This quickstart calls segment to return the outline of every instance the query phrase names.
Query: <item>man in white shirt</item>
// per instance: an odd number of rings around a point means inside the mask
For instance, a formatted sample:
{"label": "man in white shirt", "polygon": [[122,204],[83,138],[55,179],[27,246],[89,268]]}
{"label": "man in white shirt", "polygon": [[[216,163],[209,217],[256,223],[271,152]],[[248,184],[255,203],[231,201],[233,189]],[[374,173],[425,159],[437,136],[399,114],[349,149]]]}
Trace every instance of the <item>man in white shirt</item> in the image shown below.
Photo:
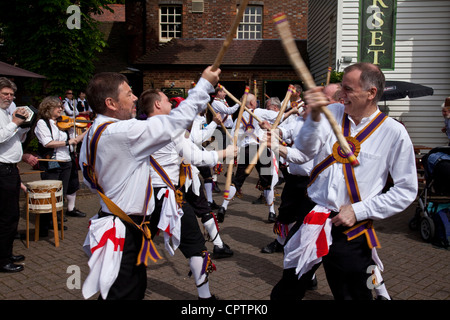
{"label": "man in white shirt", "polygon": [[[376,106],[383,92],[385,80],[383,73],[377,66],[366,63],[358,63],[347,67],[344,71],[341,94],[343,104],[333,104],[328,106],[353,148],[360,165],[353,168],[341,151],[330,125],[324,116],[320,114],[319,107],[327,105],[328,101],[319,87],[309,90],[304,97],[312,110],[311,115],[306,121],[295,141],[295,146],[315,162],[311,175],[307,193],[316,206],[307,216],[301,227],[288,237],[284,250],[284,270],[282,278],[272,291],[271,299],[303,299],[306,284],[322,261],[330,288],[335,299],[373,299],[371,290],[366,284],[371,275],[367,273],[367,269],[376,265],[376,248],[379,244],[372,227],[372,221],[387,218],[406,209],[416,198],[418,187],[413,146],[406,130],[400,123],[382,114]],[[386,193],[382,193],[389,173],[392,177],[394,185]],[[308,255],[296,249],[307,247],[310,242],[313,247],[312,254]],[[326,238],[322,233],[310,238],[305,238],[313,230],[325,231]]]}
{"label": "man in white shirt", "polygon": [[26,138],[26,134],[30,128],[23,129],[18,127],[25,122],[28,113],[22,108],[18,108],[10,116],[8,109],[13,101],[17,86],[7,78],[1,77],[0,80],[0,272],[18,272],[24,269],[23,265],[14,264],[25,259],[24,255],[13,255],[13,244],[20,216],[19,199],[20,195],[21,181],[17,165],[22,159],[32,165],[37,163],[36,157],[28,155],[25,158],[22,148],[22,143]]}
{"label": "man in white shirt", "polygon": [[[97,188],[130,218],[138,225],[149,218],[154,208],[154,200],[149,178],[151,169],[150,155],[170,142],[190,126],[196,115],[204,109],[218,81],[220,70],[212,71],[210,66],[204,70],[196,87],[190,90],[188,98],[168,115],[156,116],[146,121],[141,121],[133,118],[137,98],[133,93],[124,76],[116,73],[99,73],[91,80],[85,92],[90,106],[97,115],[88,134],[84,138],[80,156],[80,166],[82,166],[86,184],[93,189]],[[107,299],[143,299],[147,284],[145,260],[137,264],[142,244],[148,244],[143,238],[142,232],[132,224],[125,221],[126,235],[118,275],[107,294]],[[114,212],[102,197],[100,217],[108,217]],[[104,130],[99,138],[94,133],[99,128]],[[93,140],[97,142],[91,146]]]}
{"label": "man in white shirt", "polygon": [[[225,217],[226,211],[230,202],[238,190],[240,190],[248,175],[245,171],[248,165],[253,158],[259,146],[259,139],[263,137],[264,131],[260,126],[257,120],[248,112],[244,111],[239,129],[235,127],[236,121],[233,126],[232,137],[234,134],[234,130],[239,130],[238,141],[238,146],[240,147],[237,166],[230,188],[228,198],[224,200],[217,213],[218,222],[223,222]],[[260,181],[259,180],[260,189],[264,190],[264,194],[269,210],[268,219],[270,223],[275,221],[274,196],[272,185],[272,170],[271,172],[272,161],[271,150],[266,150],[258,160],[255,167],[258,172]],[[264,123],[274,123],[279,113],[272,110],[257,108],[257,101],[255,95],[250,93],[247,97],[246,105],[248,109],[252,110],[253,114]]]}
{"label": "man in white shirt", "polygon": [[[199,297],[203,299],[214,299],[209,290],[208,273],[202,273],[202,269],[205,259],[206,246],[204,237],[199,227],[196,215],[201,213],[197,211],[197,206],[202,204],[197,198],[203,196],[203,206],[207,209],[202,211],[201,221],[212,238],[219,237],[214,217],[201,190],[200,181],[195,166],[206,166],[211,167],[217,164],[218,160],[226,156],[225,150],[217,151],[201,150],[188,136],[180,135],[172,142],[152,154],[153,159],[157,162],[151,169],[152,184],[156,198],[155,203],[155,208],[150,220],[150,229],[153,236],[162,227],[161,233],[165,231],[165,226],[161,221],[168,220],[167,216],[171,214],[167,208],[179,207],[182,211],[182,215],[179,225],[180,231],[171,233],[180,234],[179,247],[184,256],[189,260],[190,269],[193,274]],[[167,115],[172,111],[165,94],[156,89],[149,89],[142,93],[139,100],[140,109],[148,116],[147,122],[156,116]],[[173,191],[183,195],[184,202],[178,204],[168,205],[168,201],[175,202],[175,197],[162,196]],[[181,176],[181,168],[187,168],[192,173],[192,178]],[[228,249],[232,256],[232,252],[227,245],[223,250]],[[233,145],[228,150],[233,151]],[[168,249],[170,254],[174,249]],[[176,190],[170,190],[172,186]],[[170,183],[166,180],[170,178]]]}

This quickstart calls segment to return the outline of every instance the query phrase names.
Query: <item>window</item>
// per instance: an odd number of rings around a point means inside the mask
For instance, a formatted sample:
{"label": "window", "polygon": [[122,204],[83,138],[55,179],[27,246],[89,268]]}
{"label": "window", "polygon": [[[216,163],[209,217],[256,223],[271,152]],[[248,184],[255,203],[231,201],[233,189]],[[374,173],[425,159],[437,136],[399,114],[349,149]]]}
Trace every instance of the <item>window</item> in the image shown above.
{"label": "window", "polygon": [[165,42],[169,41],[173,38],[181,38],[182,20],[182,6],[160,6],[160,41]]}
{"label": "window", "polygon": [[262,6],[248,6],[243,16],[243,18],[239,26],[237,33],[237,39],[262,39]]}

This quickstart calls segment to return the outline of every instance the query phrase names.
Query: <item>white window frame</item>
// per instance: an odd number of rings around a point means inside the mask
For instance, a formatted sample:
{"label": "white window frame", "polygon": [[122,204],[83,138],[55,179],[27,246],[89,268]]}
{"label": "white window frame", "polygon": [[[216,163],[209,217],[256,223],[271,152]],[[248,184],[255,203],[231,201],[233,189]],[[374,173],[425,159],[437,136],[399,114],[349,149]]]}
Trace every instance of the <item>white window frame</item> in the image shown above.
{"label": "white window frame", "polygon": [[[174,38],[181,38],[182,34],[182,5],[161,5],[159,8],[159,42],[167,42]],[[163,7],[172,11],[163,14]],[[168,27],[173,26],[173,30],[165,30],[164,26]],[[163,36],[163,32],[168,32],[167,36]],[[180,13],[175,13],[177,12],[176,8],[180,10]],[[179,22],[177,22],[177,17],[179,18]],[[176,29],[179,25],[179,30]]]}
{"label": "white window frame", "polygon": [[247,6],[247,7],[237,31],[237,38],[240,39],[251,40],[262,39],[263,27],[263,6]]}

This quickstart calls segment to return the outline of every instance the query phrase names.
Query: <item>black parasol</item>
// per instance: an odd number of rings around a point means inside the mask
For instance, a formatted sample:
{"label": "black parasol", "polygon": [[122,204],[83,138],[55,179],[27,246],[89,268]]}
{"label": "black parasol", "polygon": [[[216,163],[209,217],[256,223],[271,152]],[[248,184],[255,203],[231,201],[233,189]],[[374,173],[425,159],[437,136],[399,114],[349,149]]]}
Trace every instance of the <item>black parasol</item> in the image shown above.
{"label": "black parasol", "polygon": [[0,61],[0,76],[12,76],[21,77],[42,78],[46,78],[45,76],[37,74],[33,72],[17,67],[14,66]]}
{"label": "black parasol", "polygon": [[426,96],[433,95],[434,91],[433,88],[418,84],[410,82],[398,81],[386,81],[385,86],[384,92],[380,100],[382,101],[391,100],[401,99],[407,97],[412,98],[416,98]]}

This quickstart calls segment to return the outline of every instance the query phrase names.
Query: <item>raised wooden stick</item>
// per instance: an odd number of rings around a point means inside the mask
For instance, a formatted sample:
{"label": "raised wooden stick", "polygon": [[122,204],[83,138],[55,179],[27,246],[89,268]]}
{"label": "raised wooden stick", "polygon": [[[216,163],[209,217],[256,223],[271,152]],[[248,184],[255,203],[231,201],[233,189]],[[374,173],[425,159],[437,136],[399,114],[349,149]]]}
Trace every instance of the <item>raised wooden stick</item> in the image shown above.
{"label": "raised wooden stick", "polygon": [[[272,130],[276,128],[281,120],[288,103],[293,92],[294,88],[292,85],[290,85],[287,92],[284,100],[277,117],[271,128]],[[256,164],[258,160],[261,156],[263,151],[266,150],[267,146],[267,141],[263,139],[260,144],[257,152],[247,167],[245,171],[246,174],[250,174]]]}
{"label": "raised wooden stick", "polygon": [[[274,16],[274,21],[280,35],[284,49],[292,64],[295,70],[309,89],[315,88],[316,86],[314,81],[301,56],[295,43],[285,13],[280,13]],[[349,162],[352,166],[358,166],[359,162],[351,150],[347,141],[343,135],[334,117],[327,107],[322,105],[321,110],[324,113],[330,124],[342,150],[346,155]]]}
{"label": "raised wooden stick", "polygon": [[[240,100],[239,100],[227,90],[220,84],[217,85],[233,100],[233,101],[238,104],[242,106],[243,105]],[[263,121],[258,117],[244,104],[244,109],[251,115],[260,123]]]}
{"label": "raised wooden stick", "polygon": [[[236,125],[234,133],[233,142],[233,146],[236,147],[239,133],[238,129],[240,126],[241,121],[244,109],[244,107],[243,107],[246,103],[248,94],[250,90],[250,86],[246,86],[243,102],[240,107],[238,117],[236,121]],[[231,185],[233,167],[234,163],[234,159],[232,159],[228,165],[228,168],[226,181],[224,193],[224,199],[228,199],[230,189]]]}
{"label": "raised wooden stick", "polygon": [[[226,127],[224,125],[222,121],[221,122],[220,124],[223,129],[227,135],[230,139],[234,139],[233,138],[229,132],[228,132]],[[209,111],[212,113],[213,117],[217,117],[217,114],[216,113],[210,104],[208,102],[207,106]]]}
{"label": "raised wooden stick", "polygon": [[215,61],[212,66],[211,70],[214,71],[218,69],[227,50],[232,41],[236,34],[237,29],[240,23],[247,6],[249,0],[243,0],[240,5],[238,9],[238,12],[236,16],[232,26],[217,56]]}

